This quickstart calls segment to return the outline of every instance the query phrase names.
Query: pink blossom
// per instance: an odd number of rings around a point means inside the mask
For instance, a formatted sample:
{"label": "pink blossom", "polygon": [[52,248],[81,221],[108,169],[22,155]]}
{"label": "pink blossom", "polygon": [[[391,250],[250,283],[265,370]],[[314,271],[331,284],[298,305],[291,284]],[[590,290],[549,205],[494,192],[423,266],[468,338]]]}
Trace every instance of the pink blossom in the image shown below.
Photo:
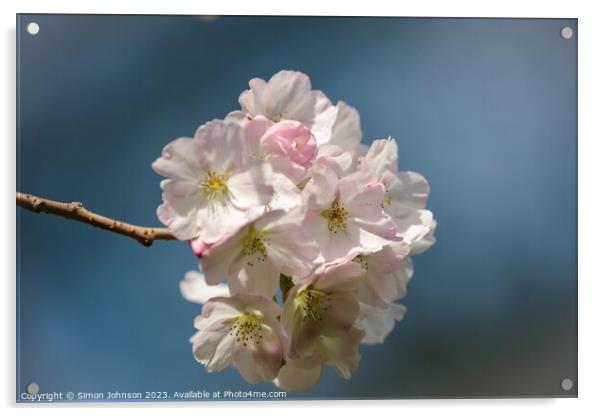
{"label": "pink blossom", "polygon": [[313,355],[322,336],[338,337],[345,336],[351,329],[359,314],[359,304],[357,296],[359,280],[363,272],[362,267],[357,263],[347,261],[322,265],[313,275],[300,281],[289,291],[281,321],[286,332],[289,345],[288,350],[288,356],[294,359],[304,359]]}
{"label": "pink blossom", "polygon": [[219,371],[229,366],[235,367],[246,381],[253,384],[274,379],[277,375],[282,364],[284,337],[280,323],[277,318],[280,314],[280,308],[272,300],[256,296],[246,295],[237,295],[230,297],[220,297],[212,298],[204,304],[201,314],[195,318],[194,325],[198,331],[191,339],[194,357],[209,371]]}
{"label": "pink blossom", "polygon": [[306,127],[299,121],[282,121],[271,126],[266,132],[262,140],[265,149],[272,154],[279,154],[287,156],[291,161],[304,167],[308,167],[315,156],[317,147],[315,137],[312,135],[311,130]]}
{"label": "pink blossom", "polygon": [[214,120],[200,127],[193,138],[178,138],[164,147],[161,157],[152,164],[154,171],[168,178],[161,182],[163,201],[157,212],[159,218],[177,239],[188,240],[200,237],[207,243],[214,243],[248,222],[257,212],[256,208],[265,206],[273,196],[273,188],[270,184],[272,170],[269,164],[253,159],[249,156],[243,128],[236,123],[219,120]]}
{"label": "pink blossom", "polygon": [[326,143],[330,140],[337,113],[337,109],[321,91],[313,90],[308,76],[300,72],[292,71],[280,71],[271,77],[267,82],[259,78],[249,80],[250,89],[241,93],[239,100],[243,114],[250,117],[263,116],[275,123],[284,120],[296,120],[311,130],[318,144]]}
{"label": "pink blossom", "polygon": [[310,234],[317,240],[324,261],[332,261],[346,256],[378,251],[391,242],[399,240],[395,223],[383,210],[382,203],[385,193],[384,186],[369,175],[360,172],[356,172],[339,179],[334,171],[325,166],[319,171],[314,169],[311,180],[302,192],[307,205],[307,215],[304,223]]}

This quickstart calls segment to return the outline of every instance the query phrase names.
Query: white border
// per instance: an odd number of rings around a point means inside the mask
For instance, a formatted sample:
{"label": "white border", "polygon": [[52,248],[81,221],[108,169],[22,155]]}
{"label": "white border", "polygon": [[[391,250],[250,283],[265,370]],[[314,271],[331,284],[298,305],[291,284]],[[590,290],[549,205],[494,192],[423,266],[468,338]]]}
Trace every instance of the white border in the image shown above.
{"label": "white border", "polygon": [[[402,16],[531,17],[552,17],[579,18],[578,36],[579,42],[579,380],[579,399],[469,400],[347,401],[324,401],[273,403],[176,403],[144,405],[144,411],[153,414],[164,414],[169,407],[169,412],[196,414],[203,412],[234,414],[265,414],[265,412],[303,414],[323,409],[331,412],[334,407],[354,414],[367,413],[375,406],[379,411],[408,412],[412,415],[438,413],[469,415],[505,415],[514,412],[551,415],[587,414],[601,408],[598,400],[601,372],[601,315],[602,276],[600,245],[596,238],[601,232],[601,151],[602,133],[600,124],[602,109],[599,105],[600,93],[602,22],[594,1],[545,1],[508,0],[495,2],[456,0],[401,2],[371,0],[366,2],[307,0],[293,2],[277,1],[216,1],[198,2],[174,0],[165,1],[149,0],[126,3],[122,0],[86,1],[49,1],[1,2],[2,40],[1,90],[5,94],[1,102],[1,125],[4,129],[2,144],[2,170],[0,216],[3,233],[0,265],[4,265],[2,300],[1,341],[2,373],[0,380],[0,404],[9,407],[7,414],[12,414],[24,407],[14,405],[15,389],[14,341],[15,321],[14,299],[15,289],[15,206],[13,200],[15,185],[15,13],[111,13],[134,14],[266,14]],[[114,404],[110,405],[79,406],[59,405],[44,406],[43,411],[53,414],[101,413],[109,409],[136,412],[140,404]],[[29,410],[37,406],[27,405]]]}

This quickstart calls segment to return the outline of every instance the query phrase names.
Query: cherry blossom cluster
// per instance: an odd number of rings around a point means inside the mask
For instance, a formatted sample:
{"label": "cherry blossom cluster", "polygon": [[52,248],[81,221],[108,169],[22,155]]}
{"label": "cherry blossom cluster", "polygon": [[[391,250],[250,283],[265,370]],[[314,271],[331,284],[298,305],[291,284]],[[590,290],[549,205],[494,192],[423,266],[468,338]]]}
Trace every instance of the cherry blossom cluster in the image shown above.
{"label": "cherry blossom cluster", "polygon": [[359,344],[382,343],[406,310],[397,301],[403,297],[413,272],[410,256],[424,251],[434,243],[435,219],[425,208],[429,191],[428,182],[418,173],[397,170],[398,149],[395,139],[376,140],[368,147],[360,143],[362,136],[358,111],[340,100],[335,106],[321,91],[313,90],[308,76],[296,71],[280,71],[267,82],[255,77],[239,98],[241,109],[202,125],[192,138],[178,138],[166,146],[152,168],[165,178],[161,183],[163,203],[158,207],[158,216],[176,238],[189,241],[193,252],[200,258],[200,271],[189,271],[179,286],[185,299],[204,305],[193,323],[197,332],[191,339],[194,357],[211,372],[233,366],[248,383],[271,381],[282,390],[303,391],[319,381],[323,365],[330,365],[346,380],[360,363]]}

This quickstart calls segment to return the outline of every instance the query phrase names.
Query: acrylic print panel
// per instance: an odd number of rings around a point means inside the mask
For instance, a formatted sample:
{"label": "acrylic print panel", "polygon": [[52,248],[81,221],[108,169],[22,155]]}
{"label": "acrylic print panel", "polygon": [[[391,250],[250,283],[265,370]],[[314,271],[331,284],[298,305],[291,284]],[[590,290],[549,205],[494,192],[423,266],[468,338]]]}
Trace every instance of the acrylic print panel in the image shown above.
{"label": "acrylic print panel", "polygon": [[194,16],[39,15],[17,16],[18,92],[17,195],[17,401],[238,400],[424,398],[463,397],[577,397],[576,104],[577,21],[573,19],[492,19]]}

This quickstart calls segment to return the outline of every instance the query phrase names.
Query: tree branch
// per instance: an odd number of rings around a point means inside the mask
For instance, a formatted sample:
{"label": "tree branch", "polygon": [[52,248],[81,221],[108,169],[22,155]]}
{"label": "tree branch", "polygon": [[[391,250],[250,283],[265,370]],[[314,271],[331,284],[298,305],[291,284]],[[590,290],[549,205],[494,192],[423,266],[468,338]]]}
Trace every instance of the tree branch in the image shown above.
{"label": "tree branch", "polygon": [[16,202],[18,206],[36,213],[43,212],[50,214],[56,215],[84,223],[126,236],[136,240],[145,246],[150,246],[156,240],[175,240],[176,238],[165,228],[160,228],[142,227],[126,223],[97,214],[86,209],[81,202],[73,202],[67,203],[54,201],[28,194],[17,192],[16,197]]}

